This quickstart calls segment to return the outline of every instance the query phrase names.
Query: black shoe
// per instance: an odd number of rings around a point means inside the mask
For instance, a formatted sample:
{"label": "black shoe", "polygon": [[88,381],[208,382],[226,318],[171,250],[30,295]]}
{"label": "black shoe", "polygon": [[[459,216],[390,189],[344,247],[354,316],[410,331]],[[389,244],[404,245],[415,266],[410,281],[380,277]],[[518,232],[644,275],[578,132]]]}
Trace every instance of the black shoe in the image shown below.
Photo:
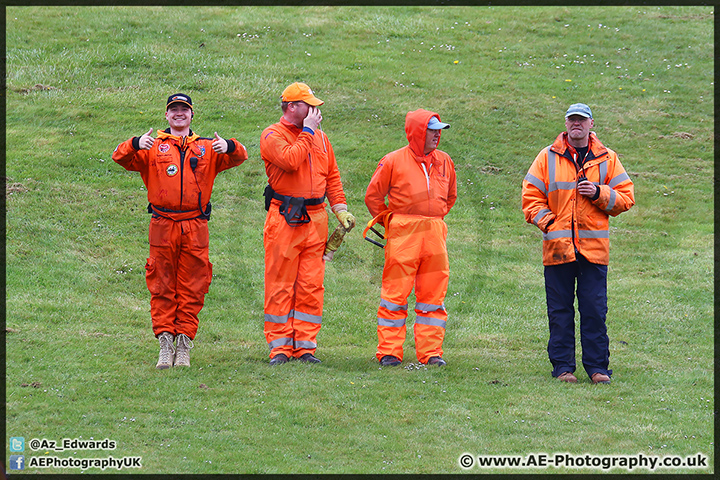
{"label": "black shoe", "polygon": [[306,363],[310,363],[314,364],[321,363],[321,361],[312,354],[310,353],[306,353],[304,354],[297,359],[300,361]]}
{"label": "black shoe", "polygon": [[439,367],[447,365],[447,362],[442,359],[441,357],[435,356],[436,357],[432,357],[428,360],[427,365],[436,365]]}
{"label": "black shoe", "polygon": [[384,355],[380,360],[380,364],[383,366],[397,366],[401,364],[401,360],[394,356],[388,355]]}
{"label": "black shoe", "polygon": [[282,354],[278,354],[274,357],[269,362],[271,366],[283,364],[288,362],[288,356],[284,354],[280,353]]}

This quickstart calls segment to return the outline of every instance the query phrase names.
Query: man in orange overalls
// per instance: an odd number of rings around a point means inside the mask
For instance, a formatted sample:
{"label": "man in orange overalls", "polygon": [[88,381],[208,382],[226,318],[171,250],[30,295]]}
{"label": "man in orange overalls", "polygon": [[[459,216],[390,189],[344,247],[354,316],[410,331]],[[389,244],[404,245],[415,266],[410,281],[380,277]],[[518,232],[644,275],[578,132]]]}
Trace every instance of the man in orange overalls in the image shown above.
{"label": "man in orange overalls", "polygon": [[409,145],[386,155],[381,159],[366,191],[365,202],[374,220],[384,225],[387,238],[380,304],[377,312],[379,341],[376,356],[382,366],[398,366],[403,359],[403,345],[406,335],[407,299],[414,286],[416,295],[414,332],[417,358],[421,364],[444,366],[442,345],[444,339],[447,315],[444,303],[449,277],[449,263],[446,245],[447,229],[444,218],[455,203],[457,196],[456,174],[453,161],[448,154],[437,149],[441,131],[451,126],[441,122],[438,113],[420,109],[406,114],[405,130]]}
{"label": "man in orange overalls", "polygon": [[[151,136],[153,129],[141,136],[129,138],[115,149],[112,158],[127,170],[140,172],[148,192],[148,212],[152,214],[149,232],[150,253],[146,266],[146,282],[151,295],[151,313],[153,330],[160,343],[160,354],[156,368],[165,369],[174,366],[189,366],[189,351],[198,328],[198,315],[204,304],[204,299],[212,279],[212,265],[209,261],[209,237],[210,199],[215,177],[221,171],[239,165],[248,158],[246,148],[235,139],[225,140],[215,132],[214,138],[201,138],[189,128],[194,114],[191,98],[184,94],[175,94],[168,97],[165,116],[169,124],[169,129],[158,132],[156,140]],[[177,351],[172,343],[177,339]]]}
{"label": "man in orange overalls", "polygon": [[324,292],[324,263],[323,256],[328,233],[328,215],[325,209],[325,196],[329,200],[332,210],[345,228],[349,231],[355,224],[355,219],[347,210],[347,205],[337,164],[331,144],[320,127],[321,113],[317,107],[323,104],[306,84],[297,82],[285,88],[281,97],[282,119],[262,132],[260,142],[261,157],[264,161],[269,184],[265,192],[267,214],[264,228],[265,276],[264,331],[270,350],[270,365],[278,365],[294,358],[306,363],[320,363],[315,356],[317,345],[316,338],[322,323]]}

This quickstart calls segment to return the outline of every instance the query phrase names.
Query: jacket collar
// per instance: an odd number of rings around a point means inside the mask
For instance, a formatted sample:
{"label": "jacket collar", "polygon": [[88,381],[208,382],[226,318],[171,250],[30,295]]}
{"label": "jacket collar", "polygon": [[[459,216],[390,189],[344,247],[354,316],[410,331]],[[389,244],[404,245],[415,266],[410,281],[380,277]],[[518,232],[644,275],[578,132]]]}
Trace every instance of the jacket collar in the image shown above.
{"label": "jacket collar", "polygon": [[[594,132],[590,132],[589,136],[588,151],[586,159],[586,163],[603,156],[608,153],[607,149]],[[567,132],[560,133],[550,148],[556,153],[574,162],[571,152],[574,151],[567,141]]]}

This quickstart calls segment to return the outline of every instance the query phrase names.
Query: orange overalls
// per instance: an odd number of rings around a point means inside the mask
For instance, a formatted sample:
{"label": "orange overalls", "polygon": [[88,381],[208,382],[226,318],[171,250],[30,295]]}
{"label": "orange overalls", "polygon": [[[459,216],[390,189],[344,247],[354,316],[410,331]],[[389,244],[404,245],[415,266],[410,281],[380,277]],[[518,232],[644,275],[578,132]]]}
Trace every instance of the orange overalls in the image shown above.
{"label": "orange overalls", "polygon": [[212,148],[213,139],[200,137],[191,131],[190,135],[182,138],[171,134],[169,129],[159,132],[151,150],[139,150],[139,137],[134,137],[118,145],[111,158],[127,170],[139,172],[148,191],[148,211],[152,213],[149,231],[150,251],[146,266],[146,282],[151,295],[151,312],[153,331],[156,336],[166,331],[174,335],[183,334],[194,340],[198,325],[198,315],[204,304],[204,299],[212,279],[212,265],[209,261],[209,234],[207,222],[210,215],[210,198],[215,177],[221,171],[239,165],[248,158],[246,148],[235,139],[227,139],[229,151],[225,154],[217,154]]}
{"label": "orange overalls", "polygon": [[[306,353],[314,354],[317,347],[316,338],[322,323],[324,294],[324,262],[322,258],[328,233],[328,217],[324,201],[326,195],[334,211],[347,205],[334,152],[325,134],[320,130],[301,129],[283,119],[270,126],[261,133],[260,149],[265,165],[269,186],[275,193],[269,205],[264,228],[265,270],[264,331],[272,358],[281,353],[296,358]],[[290,214],[294,207],[298,210],[293,219]]]}
{"label": "orange overalls", "polygon": [[[366,191],[365,203],[372,216],[385,225],[386,245],[380,304],[377,314],[378,324],[378,340],[377,359],[388,354],[403,359],[403,343],[406,337],[407,299],[414,286],[416,295],[414,332],[418,362],[427,363],[429,358],[443,355],[442,344],[444,339],[447,314],[444,304],[449,278],[449,264],[446,246],[447,228],[443,218],[454,205],[457,197],[456,175],[453,162],[449,155],[437,149],[423,156],[428,121],[433,116],[440,118],[436,113],[421,109],[407,113],[405,128],[409,145],[386,155],[381,159]],[[391,211],[388,222],[383,220],[383,212]]]}

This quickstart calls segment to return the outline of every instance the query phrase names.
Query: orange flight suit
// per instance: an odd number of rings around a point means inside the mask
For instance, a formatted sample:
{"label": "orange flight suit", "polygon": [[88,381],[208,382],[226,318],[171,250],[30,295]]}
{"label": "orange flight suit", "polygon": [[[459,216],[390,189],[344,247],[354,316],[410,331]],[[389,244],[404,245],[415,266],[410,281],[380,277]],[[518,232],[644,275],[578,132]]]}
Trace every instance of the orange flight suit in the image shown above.
{"label": "orange flight suit", "polygon": [[[327,196],[333,211],[346,208],[346,201],[337,164],[332,147],[326,135],[319,129],[299,128],[282,118],[279,122],[268,127],[261,134],[260,146],[261,156],[264,161],[269,185],[276,195],[269,206],[264,228],[265,272],[264,331],[270,350],[270,359],[281,353],[296,359],[306,353],[314,354],[317,347],[316,338],[322,323],[324,292],[324,262],[322,258],[328,233],[328,217],[323,199]],[[305,223],[296,222],[291,226],[281,212],[286,206],[277,196],[297,199],[307,199]]]}
{"label": "orange flight suit", "polygon": [[213,139],[200,137],[191,131],[189,136],[179,137],[171,134],[169,129],[159,132],[151,150],[139,150],[139,137],[134,137],[118,145],[113,154],[112,159],[128,171],[139,171],[148,191],[148,211],[152,213],[149,231],[150,251],[146,266],[146,282],[151,295],[151,313],[154,335],[168,332],[174,335],[183,334],[194,340],[198,326],[198,315],[204,304],[204,299],[212,279],[212,265],[209,261],[209,232],[207,223],[210,215],[210,198],[215,177],[219,172],[242,164],[248,157],[245,147],[235,139],[228,139],[228,154],[218,154],[212,148]]}
{"label": "orange flight suit", "polygon": [[378,309],[378,341],[377,359],[389,354],[403,360],[403,343],[406,337],[407,299],[414,286],[416,295],[414,332],[418,362],[425,363],[432,357],[442,357],[447,314],[444,304],[449,278],[449,264],[446,246],[447,228],[443,218],[454,205],[457,198],[456,174],[453,161],[447,153],[436,149],[427,155],[423,155],[428,122],[432,116],[439,117],[436,113],[421,109],[407,113],[405,129],[409,145],[386,155],[381,159],[366,191],[365,203],[372,216],[377,218],[388,209],[392,212],[388,221],[384,221],[386,242],[380,305]]}

